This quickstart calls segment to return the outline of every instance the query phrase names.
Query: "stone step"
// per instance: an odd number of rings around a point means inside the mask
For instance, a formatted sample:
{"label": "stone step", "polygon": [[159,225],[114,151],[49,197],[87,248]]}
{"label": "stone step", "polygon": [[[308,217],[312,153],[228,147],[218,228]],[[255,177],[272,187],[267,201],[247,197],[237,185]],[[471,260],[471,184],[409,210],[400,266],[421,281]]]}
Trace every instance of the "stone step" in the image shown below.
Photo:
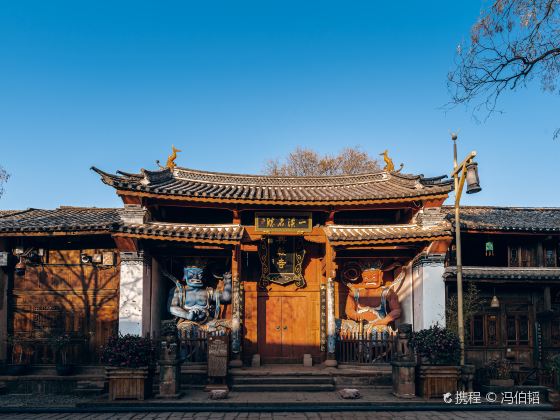
{"label": "stone step", "polygon": [[277,384],[233,384],[231,388],[232,391],[241,392],[327,392],[336,390],[334,384]]}
{"label": "stone step", "polygon": [[100,379],[98,380],[84,380],[76,382],[76,387],[74,393],[81,396],[94,396],[102,394],[104,392],[105,384],[105,379]]}
{"label": "stone step", "polygon": [[296,376],[290,375],[288,376],[232,376],[232,384],[296,384],[333,384],[334,382],[332,376]]}

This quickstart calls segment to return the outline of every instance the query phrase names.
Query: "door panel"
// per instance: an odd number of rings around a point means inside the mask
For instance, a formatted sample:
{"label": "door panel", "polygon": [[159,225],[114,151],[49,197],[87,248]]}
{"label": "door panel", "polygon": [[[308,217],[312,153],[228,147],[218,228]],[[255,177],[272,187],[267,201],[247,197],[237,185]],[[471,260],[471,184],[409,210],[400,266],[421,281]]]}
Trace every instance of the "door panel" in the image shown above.
{"label": "door panel", "polygon": [[278,296],[263,296],[259,297],[258,308],[258,323],[259,327],[258,342],[259,351],[262,358],[277,358],[282,357],[282,297]]}
{"label": "door panel", "polygon": [[300,315],[306,313],[305,303],[305,299],[301,297],[288,297],[286,296],[282,298],[282,353],[283,357],[292,358],[301,358],[305,352],[306,340],[306,319],[308,319],[306,315]]}
{"label": "door panel", "polygon": [[320,352],[318,342],[318,325],[313,325],[318,321],[318,317],[313,315],[313,311],[318,309],[316,300],[305,294],[298,295],[262,296],[258,300],[259,322],[258,345],[260,354],[264,362],[301,362],[304,353],[309,353],[319,358]]}

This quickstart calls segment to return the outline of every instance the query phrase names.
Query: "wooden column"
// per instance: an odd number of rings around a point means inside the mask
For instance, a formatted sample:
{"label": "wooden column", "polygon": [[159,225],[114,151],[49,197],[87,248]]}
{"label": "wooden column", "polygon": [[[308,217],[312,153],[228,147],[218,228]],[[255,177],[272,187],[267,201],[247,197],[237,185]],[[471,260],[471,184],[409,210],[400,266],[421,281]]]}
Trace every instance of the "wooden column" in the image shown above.
{"label": "wooden column", "polygon": [[[0,337],[6,338],[8,333],[8,299],[7,299],[9,280],[9,273],[12,272],[8,269],[9,265],[4,267],[0,267]],[[3,361],[7,359],[7,340],[2,339],[0,343],[0,361]],[[7,239],[2,239],[0,242],[0,251],[8,251]]]}

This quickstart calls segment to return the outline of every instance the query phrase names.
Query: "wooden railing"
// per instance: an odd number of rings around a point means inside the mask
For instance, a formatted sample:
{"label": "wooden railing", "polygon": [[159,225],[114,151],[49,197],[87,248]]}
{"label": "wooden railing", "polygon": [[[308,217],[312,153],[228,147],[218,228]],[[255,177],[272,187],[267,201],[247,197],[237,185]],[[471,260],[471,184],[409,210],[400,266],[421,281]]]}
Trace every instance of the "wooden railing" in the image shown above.
{"label": "wooden railing", "polygon": [[[42,364],[54,364],[59,362],[61,349],[57,349],[56,339],[52,338],[40,338],[18,337],[13,340],[11,347],[11,363],[16,364],[29,364],[33,365]],[[73,364],[83,363],[88,361],[86,347],[87,340],[82,337],[73,337],[64,347],[67,362]]]}
{"label": "wooden railing", "polygon": [[188,332],[184,330],[179,332],[180,342],[180,356],[184,364],[185,363],[207,363],[208,341],[208,337],[211,336],[224,335],[220,331],[209,332],[202,330],[193,330]]}
{"label": "wooden railing", "polygon": [[395,344],[396,336],[387,334],[355,333],[341,333],[337,342],[337,359],[339,363],[346,364],[353,364],[370,365],[382,363],[389,363],[392,359],[395,348]]}

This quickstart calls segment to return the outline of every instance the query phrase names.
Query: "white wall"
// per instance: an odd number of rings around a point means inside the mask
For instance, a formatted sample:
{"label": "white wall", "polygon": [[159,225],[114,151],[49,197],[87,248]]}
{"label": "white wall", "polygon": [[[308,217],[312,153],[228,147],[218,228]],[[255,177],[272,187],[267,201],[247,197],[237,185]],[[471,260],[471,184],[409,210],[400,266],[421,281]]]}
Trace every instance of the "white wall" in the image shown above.
{"label": "white wall", "polygon": [[[125,334],[142,335],[147,332],[145,326],[143,329],[143,309],[146,308],[144,291],[147,290],[149,297],[150,285],[151,267],[149,259],[145,258],[142,252],[121,252],[120,278],[119,295],[119,334]],[[149,285],[146,289],[146,283]],[[146,315],[149,315],[149,310]]]}
{"label": "white wall", "polygon": [[412,295],[414,316],[412,324],[415,331],[427,328],[437,323],[441,326],[445,326],[445,286],[443,278],[444,266],[444,255],[426,255],[424,254],[416,258],[412,271]]}

